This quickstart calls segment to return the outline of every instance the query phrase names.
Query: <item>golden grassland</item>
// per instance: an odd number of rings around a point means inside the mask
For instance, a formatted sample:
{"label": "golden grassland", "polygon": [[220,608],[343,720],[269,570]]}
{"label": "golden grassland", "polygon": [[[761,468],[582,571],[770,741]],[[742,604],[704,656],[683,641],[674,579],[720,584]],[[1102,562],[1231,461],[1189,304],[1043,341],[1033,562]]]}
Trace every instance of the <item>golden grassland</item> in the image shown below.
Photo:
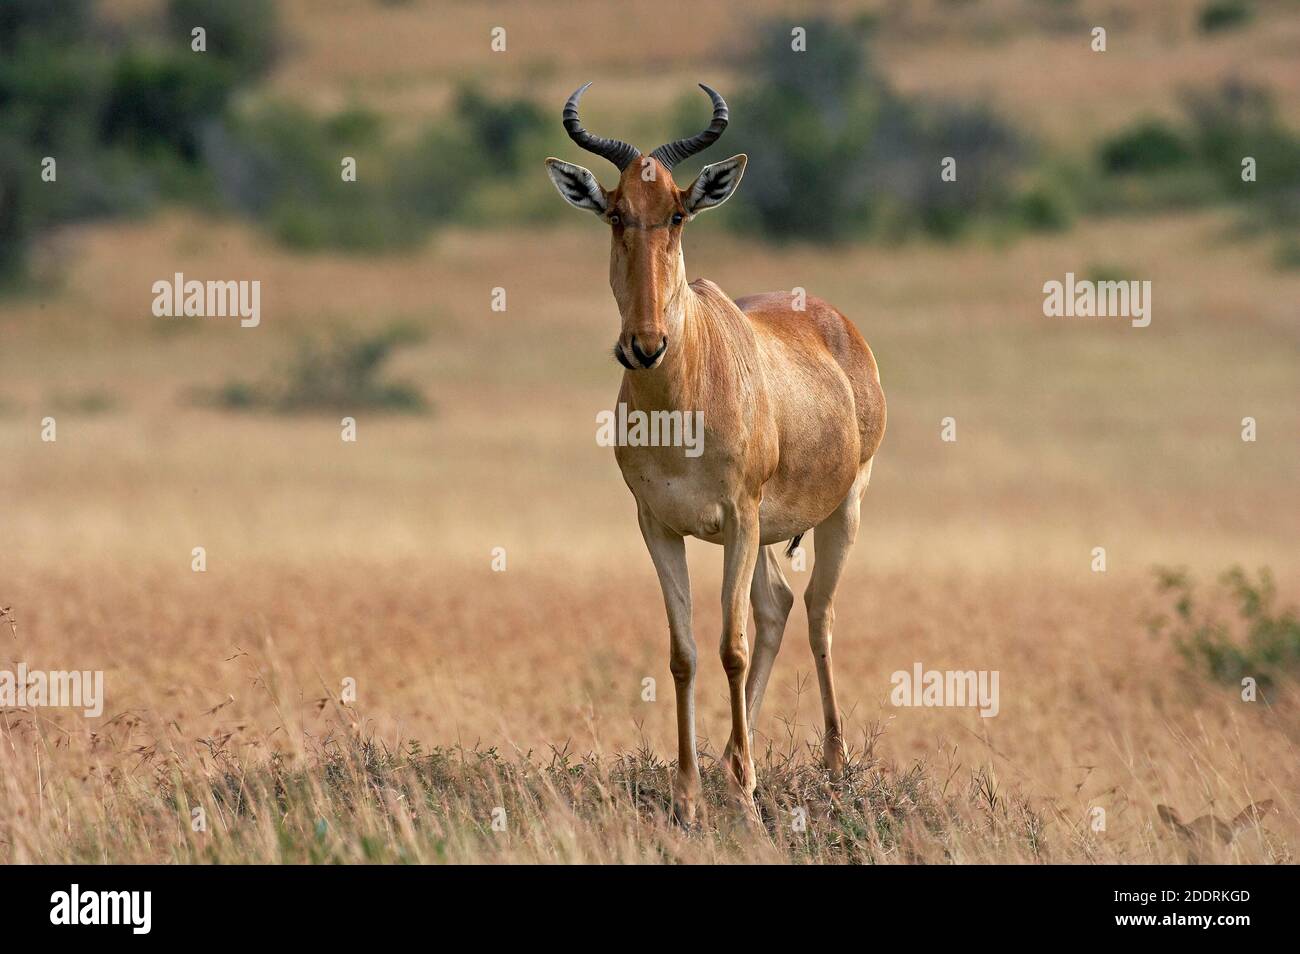
{"label": "golden grassland", "polygon": [[[447,232],[418,253],[375,259],[289,256],[246,229],[170,214],[152,223],[84,229],[61,237],[60,283],[8,303],[3,313],[0,605],[12,605],[18,631],[0,636],[7,668],[104,670],[109,703],[101,720],[51,708],[3,712],[0,856],[6,860],[1187,861],[1189,847],[1156,820],[1155,804],[1229,817],[1250,801],[1274,799],[1275,812],[1231,845],[1197,849],[1202,860],[1290,861],[1297,832],[1296,687],[1283,684],[1261,705],[1188,672],[1168,641],[1149,636],[1144,620],[1164,607],[1152,589],[1151,564],[1189,564],[1203,579],[1232,563],[1273,567],[1284,597],[1297,593],[1295,325],[1300,276],[1271,269],[1266,250],[1229,235],[1232,220],[1218,215],[1104,223],[1017,244],[773,251],[702,230],[687,242],[688,267],[735,293],[800,284],[842,305],[876,348],[891,406],[890,424],[837,610],[836,668],[857,766],[843,783],[829,783],[810,754],[821,724],[801,605],[793,614],[757,735],[765,834],[735,827],[715,762],[728,730],[725,682],[717,657],[719,550],[692,544],[709,822],[697,833],[676,831],[664,816],[674,720],[661,597],[612,456],[594,443],[595,412],[612,404],[619,371],[606,354],[618,320],[604,284],[604,234],[589,222],[544,232]],[[190,387],[273,371],[305,336],[345,324],[376,328],[397,317],[426,329],[427,341],[394,360],[391,375],[417,381],[436,407],[429,416],[358,414],[358,443],[340,442],[338,415],[234,414],[188,404]],[[1044,319],[1040,283],[1083,262],[1121,263],[1154,280],[1152,326]],[[261,328],[196,318],[170,324],[149,314],[151,281],[172,273],[255,275],[266,283]],[[918,661],[928,668],[999,669],[1002,710],[894,708],[889,675]],[[46,410],[89,390],[111,396],[108,410]],[[939,419],[957,418],[958,442],[939,442]],[[1107,547],[1108,572],[1090,572],[1091,547]],[[491,287],[508,288],[507,313],[489,310]],[[41,443],[39,420],[56,416],[58,442]],[[1259,442],[1239,440],[1244,415],[1259,420]],[[208,571],[190,571],[192,547],[207,547]],[[189,830],[194,806],[207,812],[207,832]],[[356,680],[356,703],[340,704],[344,679]],[[506,808],[507,832],[491,830],[493,808]],[[489,567],[495,546],[508,552],[506,572]],[[790,828],[796,806],[809,813],[805,833]],[[657,680],[657,702],[642,701],[644,678]],[[1091,831],[1092,809],[1106,810],[1106,831]]]}
{"label": "golden grassland", "polygon": [[[672,708],[657,593],[644,572],[509,571],[495,580],[395,566],[331,564],[325,567],[270,565],[188,579],[158,571],[5,573],[24,610],[14,650],[32,668],[104,668],[111,702],[102,721],[50,711],[5,711],[2,843],[6,861],[588,861],[727,860],[997,862],[1181,862],[1192,847],[1208,860],[1273,863],[1294,857],[1295,687],[1279,690],[1270,707],[1242,704],[1233,690],[1192,679],[1135,621],[1151,602],[1139,583],[1111,581],[1086,587],[1039,573],[1010,577],[853,573],[840,604],[837,663],[855,759],[847,779],[831,784],[812,758],[819,704],[797,613],[758,733],[760,802],[768,832],[741,832],[725,801],[718,758],[728,723],[721,665],[704,652],[699,695],[709,820],[699,832],[679,832],[667,821]],[[915,660],[934,668],[984,666],[1000,669],[1002,711],[989,721],[968,710],[896,709],[888,704],[889,673]],[[1264,797],[1280,802],[1280,812],[1230,846],[1185,844],[1156,822],[1155,804],[1173,804],[1185,819],[1208,811],[1226,818]],[[717,631],[717,611],[702,598],[697,623],[701,642]],[[356,679],[358,702],[337,703],[342,678]],[[641,701],[645,676],[658,680],[660,700]],[[190,831],[192,808],[207,812],[207,832]],[[491,831],[492,812],[506,809],[507,832]],[[806,833],[792,827],[797,807],[809,813]],[[1105,832],[1089,826],[1096,808],[1106,811]]]}

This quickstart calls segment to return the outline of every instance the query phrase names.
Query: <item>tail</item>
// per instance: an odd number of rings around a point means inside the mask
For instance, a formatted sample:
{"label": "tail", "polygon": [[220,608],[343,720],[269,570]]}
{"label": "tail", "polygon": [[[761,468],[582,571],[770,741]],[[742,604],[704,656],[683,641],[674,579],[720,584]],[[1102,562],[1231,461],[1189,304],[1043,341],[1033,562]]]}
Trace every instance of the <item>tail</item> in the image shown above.
{"label": "tail", "polygon": [[800,533],[792,538],[785,550],[784,553],[787,558],[792,557],[795,551],[799,546],[804,533]]}

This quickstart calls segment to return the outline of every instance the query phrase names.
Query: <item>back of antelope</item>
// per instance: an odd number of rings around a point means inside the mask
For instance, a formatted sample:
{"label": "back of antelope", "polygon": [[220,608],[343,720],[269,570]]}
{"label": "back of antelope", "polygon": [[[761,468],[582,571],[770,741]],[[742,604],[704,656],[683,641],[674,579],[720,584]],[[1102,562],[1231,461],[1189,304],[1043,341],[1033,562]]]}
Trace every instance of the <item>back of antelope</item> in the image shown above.
{"label": "back of antelope", "polygon": [[[701,134],[661,146],[646,156],[628,143],[594,136],[583,128],[577,110],[585,85],[572,94],[563,111],[564,127],[577,146],[610,160],[619,170],[618,185],[607,191],[586,168],[551,158],[546,161],[550,176],[566,202],[597,215],[611,230],[610,283],[623,325],[613,353],[625,370],[618,398],[628,412],[702,414],[704,443],[689,456],[678,446],[618,446],[615,457],[637,504],[638,522],[661,584],[668,618],[678,726],[678,764],[674,787],[674,814],[686,824],[694,820],[701,791],[694,721],[695,644],[684,537],[692,536],[724,546],[720,654],[730,687],[731,731],[724,759],[734,794],[749,815],[755,817],[751,732],[794,599],[772,545],[789,540],[791,552],[806,531],[814,530],[815,564],[805,598],[825,720],[824,757],[833,777],[844,769],[845,751],[831,664],[833,597],[858,529],[860,504],[885,427],[885,402],[873,353],[852,323],[831,305],[812,296],[797,310],[792,294],[777,291],[733,300],[709,280],[687,281],[681,242],[684,228],[695,216],[728,200],[742,180],[747,158],[742,154],[704,167],[692,184],[679,189],[672,168],[718,139],[728,123],[728,108],[721,95],[703,85],[713,104],[713,121]],[[746,635],[749,604],[756,619],[752,659]]]}

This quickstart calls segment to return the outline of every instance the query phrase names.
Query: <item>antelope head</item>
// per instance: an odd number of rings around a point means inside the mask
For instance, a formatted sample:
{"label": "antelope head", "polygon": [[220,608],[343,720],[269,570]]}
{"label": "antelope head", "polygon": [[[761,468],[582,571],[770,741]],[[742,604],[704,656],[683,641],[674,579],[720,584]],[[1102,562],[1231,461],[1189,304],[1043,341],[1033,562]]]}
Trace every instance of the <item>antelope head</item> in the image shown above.
{"label": "antelope head", "polygon": [[671,174],[672,167],[715,142],[728,124],[728,106],[717,92],[701,84],[713,103],[713,118],[707,129],[695,136],[662,145],[646,156],[626,142],[594,136],[581,126],[577,105],[590,82],[573,93],[563,109],[563,123],[571,139],[582,148],[611,161],[620,171],[617,187],[606,191],[587,168],[552,158],[546,159],[549,175],[563,198],[576,208],[593,212],[611,227],[610,283],[623,323],[614,351],[616,359],[629,371],[657,367],[681,331],[684,318],[684,295],[688,293],[681,244],[682,229],[698,212],[724,203],[741,181],[747,158],[743,153],[704,167],[694,182],[684,189],[678,188]]}

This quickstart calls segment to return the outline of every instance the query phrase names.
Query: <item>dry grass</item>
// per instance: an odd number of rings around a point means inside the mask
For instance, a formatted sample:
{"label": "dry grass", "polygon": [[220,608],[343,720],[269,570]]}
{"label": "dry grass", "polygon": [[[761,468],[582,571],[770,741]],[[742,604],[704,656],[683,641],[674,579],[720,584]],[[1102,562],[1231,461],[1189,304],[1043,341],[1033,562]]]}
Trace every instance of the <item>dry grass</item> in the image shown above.
{"label": "dry grass", "polygon": [[[1172,645],[1149,638],[1143,621],[1156,609],[1150,564],[1273,566],[1284,600],[1297,593],[1294,372],[1287,304],[1300,298],[1299,276],[1271,271],[1261,248],[1224,242],[1225,218],[1201,217],[1100,225],[1013,246],[773,252],[700,232],[689,244],[690,268],[735,291],[800,283],[846,306],[876,347],[891,402],[890,430],[864,510],[864,529],[838,603],[837,680],[863,762],[838,804],[805,753],[820,729],[801,608],[793,615],[758,734],[769,836],[743,837],[715,810],[712,829],[690,837],[644,819],[627,792],[627,752],[671,753],[673,721],[661,599],[616,467],[592,439],[595,410],[609,405],[619,373],[605,353],[614,328],[599,230],[446,235],[424,252],[383,260],[289,257],[244,230],[181,218],[67,235],[62,289],[6,307],[2,488],[0,592],[19,627],[0,641],[9,667],[105,670],[109,705],[102,721],[55,710],[4,713],[0,854],[6,860],[237,858],[722,858],[975,861],[1183,860],[1184,845],[1157,821],[1156,804],[1229,817],[1251,800],[1278,802],[1264,828],[1219,851],[1227,861],[1290,859],[1297,831],[1294,687],[1281,686],[1268,708],[1186,675]],[[431,337],[394,372],[424,382],[439,413],[415,418],[360,415],[358,443],[342,444],[334,417],[223,414],[184,405],[185,388],[270,366],[303,334],[335,321],[374,328],[397,316],[414,319]],[[1087,261],[1132,262],[1156,280],[1152,327],[1050,323],[1039,313],[1041,281]],[[205,323],[165,334],[147,314],[152,277],[172,272],[263,276],[269,290],[260,329]],[[999,669],[1003,709],[989,721],[969,710],[893,708],[889,675],[918,661],[930,668]],[[715,652],[719,551],[701,543],[690,548],[696,581],[701,736],[708,754],[721,751],[728,721],[724,679]],[[58,411],[59,442],[41,443],[38,424],[52,395],[91,386],[119,399],[105,412]],[[277,771],[295,780],[294,797],[232,815],[211,791],[232,771],[255,800],[272,798]],[[550,766],[552,748],[594,757],[576,794],[517,759]],[[409,755],[413,739],[459,773],[444,802],[429,796],[429,763]],[[484,834],[485,810],[508,798],[517,806],[509,839]],[[794,841],[779,810],[804,799],[812,821],[808,839]],[[1259,418],[1261,441],[1243,445],[1237,431],[1243,413]],[[185,805],[208,808],[208,834],[189,832]],[[663,772],[639,758],[633,773],[661,792]],[[488,288],[508,287],[511,312],[488,311]],[[356,709],[340,710],[337,701],[345,678],[357,680]],[[945,413],[960,420],[956,445],[936,439]],[[1094,545],[1108,547],[1109,573],[1088,571]],[[190,572],[191,547],[207,547],[208,572]],[[491,547],[507,547],[508,571],[490,572]],[[1003,814],[986,809],[977,787],[993,785]],[[640,701],[644,677],[657,679],[659,702]],[[1089,812],[1106,809],[1107,832],[1091,833]],[[415,817],[392,810],[402,792]],[[914,808],[889,801],[911,791]]]}
{"label": "dry grass", "polygon": [[[1280,686],[1267,706],[1241,704],[1233,688],[1207,684],[1184,672],[1169,644],[1148,638],[1140,621],[1156,607],[1145,586],[1118,581],[1083,584],[1037,573],[1003,578],[853,573],[840,600],[836,665],[855,758],[849,778],[832,784],[815,762],[820,713],[799,611],[794,614],[758,732],[759,798],[767,832],[744,832],[725,803],[718,763],[728,719],[721,663],[703,650],[698,704],[710,819],[699,832],[680,832],[666,820],[668,769],[657,755],[673,739],[671,685],[650,571],[585,571],[561,560],[544,572],[522,569],[494,575],[395,566],[249,566],[202,576],[182,570],[5,574],[23,614],[7,657],[40,669],[72,665],[105,671],[109,704],[101,721],[58,710],[6,711],[0,744],[6,769],[0,792],[0,857],[7,861],[568,861],[1179,862],[1188,848],[1156,817],[1156,804],[1230,817],[1248,802],[1272,797],[1280,807],[1260,828],[1204,856],[1237,863],[1291,860],[1297,831],[1296,687]],[[897,709],[889,704],[890,674],[918,659],[931,668],[998,668],[1002,711],[990,721],[964,709]],[[712,600],[699,599],[696,631],[707,648],[720,622]],[[194,806],[207,812],[207,832],[188,829]],[[507,810],[507,833],[490,829],[496,807]],[[356,705],[339,702],[347,678],[356,681]],[[716,592],[717,572],[706,572],[696,592]],[[646,676],[657,680],[657,701],[641,700]],[[1096,807],[1107,812],[1104,833],[1089,827]],[[807,831],[793,830],[794,808],[807,811]]]}

